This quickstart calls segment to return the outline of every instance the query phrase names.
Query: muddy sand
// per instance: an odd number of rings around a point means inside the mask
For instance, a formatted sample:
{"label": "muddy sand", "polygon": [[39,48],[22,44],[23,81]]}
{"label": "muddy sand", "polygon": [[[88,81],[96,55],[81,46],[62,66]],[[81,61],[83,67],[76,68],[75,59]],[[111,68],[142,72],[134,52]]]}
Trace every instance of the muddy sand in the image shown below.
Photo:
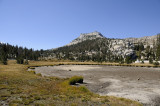
{"label": "muddy sand", "polygon": [[160,68],[156,68],[136,67],[129,67],[111,66],[91,65],[63,65],[59,66],[52,66],[36,67],[35,69],[36,73],[40,73],[44,76],[53,76],[63,78],[67,78],[76,75],[80,75],[84,77],[84,83],[83,85],[87,86],[88,89],[95,93],[102,95],[108,95],[120,97],[129,98],[129,99],[138,101],[144,104],[145,105],[150,105],[154,106],[156,105],[160,105]]}

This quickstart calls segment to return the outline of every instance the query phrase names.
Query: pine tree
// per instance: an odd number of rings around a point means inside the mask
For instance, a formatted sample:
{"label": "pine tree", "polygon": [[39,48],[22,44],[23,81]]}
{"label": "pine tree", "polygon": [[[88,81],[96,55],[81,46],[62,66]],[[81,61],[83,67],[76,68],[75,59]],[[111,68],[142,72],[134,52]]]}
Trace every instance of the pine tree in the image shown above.
{"label": "pine tree", "polygon": [[24,58],[20,55],[15,59],[17,60],[17,64],[23,64],[24,62]]}
{"label": "pine tree", "polygon": [[131,57],[130,56],[126,56],[125,62],[128,64],[132,63]]}
{"label": "pine tree", "polygon": [[0,47],[1,45],[0,50],[0,58],[1,62],[5,65],[7,65],[7,56],[8,58],[7,53],[8,55],[7,50],[6,44],[1,44]]}
{"label": "pine tree", "polygon": [[152,64],[153,62],[153,60],[150,56],[149,61],[149,63]]}
{"label": "pine tree", "polygon": [[156,47],[156,59],[159,60],[160,60],[160,34],[157,34],[157,38]]}

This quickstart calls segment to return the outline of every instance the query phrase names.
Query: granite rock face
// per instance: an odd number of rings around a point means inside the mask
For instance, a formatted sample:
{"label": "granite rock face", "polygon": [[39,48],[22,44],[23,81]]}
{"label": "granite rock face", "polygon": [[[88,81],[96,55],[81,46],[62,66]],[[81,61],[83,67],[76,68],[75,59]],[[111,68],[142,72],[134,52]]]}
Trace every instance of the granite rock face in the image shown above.
{"label": "granite rock face", "polygon": [[104,37],[100,32],[94,32],[90,33],[86,33],[80,34],[81,35],[70,43],[65,46],[69,46],[80,43],[87,40],[91,40],[99,38],[106,39],[109,43],[108,47],[111,52],[115,55],[125,57],[123,56],[127,56],[134,55],[135,53],[134,49],[135,45],[140,44],[138,43],[142,43],[144,46],[145,49],[147,46],[151,46],[149,47],[153,48],[153,46],[156,41],[157,36],[156,35],[154,36],[147,36],[139,38],[134,38],[118,39],[113,39]]}
{"label": "granite rock face", "polygon": [[[148,60],[150,57],[148,55],[149,52],[153,54],[153,50],[155,50],[154,46],[155,47],[157,39],[157,35],[151,36],[147,36],[139,38],[131,38],[119,39],[109,38],[104,36],[99,32],[93,32],[89,33],[84,33],[80,34],[80,36],[72,41],[68,44],[64,46],[55,49],[51,49],[46,55],[48,56],[49,53],[51,59],[54,58],[60,58],[79,60],[89,59],[94,61],[96,58],[98,62],[98,58],[102,58],[106,61],[114,61],[118,59],[126,59],[127,56],[131,56],[128,58],[132,58],[133,60],[137,59],[144,60]],[[141,51],[140,52],[137,48],[143,47],[142,46],[143,44],[144,49]]]}
{"label": "granite rock face", "polygon": [[77,44],[86,40],[92,40],[98,38],[106,38],[99,32],[95,32],[97,31],[90,33],[85,33],[79,34],[81,35],[70,43],[66,45],[68,46],[73,45],[73,44]]}

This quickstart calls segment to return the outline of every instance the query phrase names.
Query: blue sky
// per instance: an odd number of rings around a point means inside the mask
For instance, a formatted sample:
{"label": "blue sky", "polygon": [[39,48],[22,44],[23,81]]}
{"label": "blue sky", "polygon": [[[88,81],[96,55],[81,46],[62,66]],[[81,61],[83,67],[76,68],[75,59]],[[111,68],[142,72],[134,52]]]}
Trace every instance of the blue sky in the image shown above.
{"label": "blue sky", "polygon": [[30,48],[39,49],[49,49],[59,47],[67,44],[80,35],[80,33],[87,33],[95,31],[101,32],[105,37],[112,38],[117,38],[138,37],[155,35],[160,32],[160,0],[0,0],[0,41],[3,42],[9,43],[13,45],[17,45]]}

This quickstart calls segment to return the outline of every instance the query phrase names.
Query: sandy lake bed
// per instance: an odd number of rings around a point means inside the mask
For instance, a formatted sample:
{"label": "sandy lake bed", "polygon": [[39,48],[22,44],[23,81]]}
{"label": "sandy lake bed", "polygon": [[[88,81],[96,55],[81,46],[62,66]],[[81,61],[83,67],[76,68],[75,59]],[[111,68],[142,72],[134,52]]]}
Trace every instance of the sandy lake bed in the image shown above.
{"label": "sandy lake bed", "polygon": [[44,76],[53,76],[63,78],[68,78],[76,75],[79,76],[83,76],[84,78],[84,83],[83,85],[93,92],[104,96],[106,95],[110,96],[114,96],[127,98],[133,100],[139,101],[145,105],[151,105],[155,106],[156,105],[160,105],[160,68],[156,68],[138,67],[128,67],[114,66],[94,65],[61,65],[59,66],[50,66],[36,67],[35,70],[36,73],[40,73]]}

